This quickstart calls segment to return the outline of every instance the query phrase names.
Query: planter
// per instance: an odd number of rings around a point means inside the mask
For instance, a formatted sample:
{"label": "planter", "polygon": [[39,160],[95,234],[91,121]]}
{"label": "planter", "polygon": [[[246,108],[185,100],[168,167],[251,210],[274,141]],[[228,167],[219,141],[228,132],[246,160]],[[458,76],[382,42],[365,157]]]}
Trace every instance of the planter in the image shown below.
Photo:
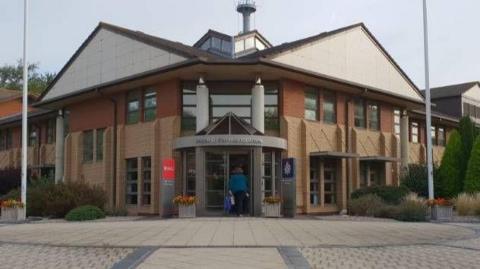
{"label": "planter", "polygon": [[179,218],[195,218],[196,216],[196,208],[195,204],[191,205],[178,205],[179,211],[179,215],[178,213]]}
{"label": "planter", "polygon": [[25,220],[24,213],[25,208],[6,208],[2,207],[1,210],[1,220],[7,222],[12,222],[23,221]]}
{"label": "planter", "polygon": [[281,204],[279,203],[265,203],[265,212],[264,216],[267,217],[274,217],[276,218],[281,217],[280,211],[281,207]]}
{"label": "planter", "polygon": [[431,207],[431,218],[432,220],[441,221],[451,221],[453,218],[453,206],[443,206],[435,205]]}

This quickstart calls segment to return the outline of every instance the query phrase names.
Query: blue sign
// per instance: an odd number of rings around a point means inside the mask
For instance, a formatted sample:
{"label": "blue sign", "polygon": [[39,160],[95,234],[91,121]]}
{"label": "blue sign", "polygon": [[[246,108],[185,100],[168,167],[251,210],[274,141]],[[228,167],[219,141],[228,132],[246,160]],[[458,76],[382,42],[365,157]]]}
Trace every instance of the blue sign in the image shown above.
{"label": "blue sign", "polygon": [[285,179],[292,179],[292,181],[295,177],[295,158],[285,158],[287,159],[282,159],[282,177]]}

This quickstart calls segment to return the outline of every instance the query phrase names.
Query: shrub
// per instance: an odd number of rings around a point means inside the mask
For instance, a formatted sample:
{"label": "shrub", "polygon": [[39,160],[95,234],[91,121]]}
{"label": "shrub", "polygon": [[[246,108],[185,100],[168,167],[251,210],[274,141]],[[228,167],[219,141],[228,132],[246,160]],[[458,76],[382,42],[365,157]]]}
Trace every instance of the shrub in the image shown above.
{"label": "shrub", "polygon": [[471,216],[479,213],[480,211],[480,193],[472,194],[464,193],[460,193],[454,201],[454,203],[457,213],[461,216]]}
{"label": "shrub", "polygon": [[460,120],[459,125],[459,132],[461,136],[462,148],[462,155],[460,160],[462,165],[460,169],[460,177],[462,189],[464,189],[464,185],[466,178],[466,173],[472,150],[476,137],[478,132],[471,119],[467,115]]}
{"label": "shrub", "polygon": [[[408,171],[401,179],[401,186],[406,188],[412,192],[416,193],[420,196],[424,197],[428,197],[428,176],[427,169],[426,165],[418,164],[410,164]],[[440,184],[437,184],[438,180],[438,169],[435,165],[433,168],[435,184],[434,183],[435,193],[437,193],[438,188]]]}
{"label": "shrub", "polygon": [[463,166],[462,161],[462,143],[460,135],[457,131],[453,131],[450,136],[449,140],[444,153],[438,173],[438,179],[435,185],[438,185],[436,189],[435,193],[442,197],[450,198],[455,196],[462,191],[463,187],[462,173],[461,170]]}
{"label": "shrub", "polygon": [[466,174],[464,185],[464,191],[471,193],[480,192],[480,136],[475,141],[475,143],[471,153]]}
{"label": "shrub", "polygon": [[[27,190],[27,216],[33,216],[56,217],[63,218],[71,209],[84,205],[92,205],[102,209],[106,202],[106,194],[99,186],[93,186],[83,183],[62,183],[56,184],[49,180],[36,180],[31,183]],[[20,197],[19,189],[10,192],[6,195],[2,197],[16,199]]]}
{"label": "shrub", "polygon": [[404,197],[410,192],[406,187],[402,186],[399,187],[395,186],[373,186],[371,187],[361,188],[351,193],[351,198],[354,199],[359,198],[366,195],[370,194],[374,194],[381,198],[385,203],[390,204],[399,204]]}
{"label": "shrub", "polygon": [[93,220],[103,218],[105,218],[105,213],[99,208],[95,206],[89,205],[84,205],[71,210],[68,213],[65,217],[66,220],[71,221],[80,221]]}
{"label": "shrub", "polygon": [[404,199],[399,205],[394,208],[394,212],[392,214],[394,219],[402,221],[426,221],[427,208],[426,203],[414,200]]}
{"label": "shrub", "polygon": [[349,211],[350,215],[363,216],[378,216],[384,213],[383,209],[385,205],[382,199],[378,196],[374,194],[367,194],[351,200],[349,204]]}

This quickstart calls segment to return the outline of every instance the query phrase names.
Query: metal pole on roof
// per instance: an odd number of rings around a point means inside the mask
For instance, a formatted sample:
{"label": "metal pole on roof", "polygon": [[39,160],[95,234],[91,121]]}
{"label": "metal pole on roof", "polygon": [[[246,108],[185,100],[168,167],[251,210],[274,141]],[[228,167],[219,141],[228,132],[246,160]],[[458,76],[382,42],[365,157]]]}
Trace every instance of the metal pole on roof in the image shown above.
{"label": "metal pole on roof", "polygon": [[428,39],[427,3],[427,0],[423,0],[423,13],[424,35],[424,42],[425,76],[425,94],[426,116],[426,122],[427,150],[427,161],[428,183],[428,189],[429,199],[434,199],[433,173],[432,154],[432,146],[431,123],[431,101],[430,92],[429,69]]}
{"label": "metal pole on roof", "polygon": [[27,51],[28,23],[28,0],[24,0],[24,29],[23,52],[23,89],[22,112],[22,141],[21,164],[21,200],[24,205],[25,210],[23,210],[23,219],[27,218],[26,217],[26,207],[27,199],[26,201],[27,183],[27,132],[28,124],[27,120],[28,100],[28,68],[27,55]]}

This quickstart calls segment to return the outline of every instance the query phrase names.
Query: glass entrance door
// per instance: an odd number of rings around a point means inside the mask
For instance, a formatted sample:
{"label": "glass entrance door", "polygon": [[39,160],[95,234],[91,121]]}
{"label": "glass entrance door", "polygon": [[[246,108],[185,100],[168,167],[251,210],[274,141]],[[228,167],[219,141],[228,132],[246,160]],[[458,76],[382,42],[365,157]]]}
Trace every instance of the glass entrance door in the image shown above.
{"label": "glass entrance door", "polygon": [[206,167],[205,173],[206,187],[206,209],[213,209],[222,210],[225,196],[225,192],[227,181],[226,176],[227,172],[226,169],[227,165],[226,163],[227,159],[226,157],[226,153],[222,152],[207,152],[205,161]]}
{"label": "glass entrance door", "polygon": [[241,167],[248,180],[249,191],[250,195],[248,205],[248,209],[252,208],[252,178],[250,151],[233,151],[229,152],[221,151],[212,151],[206,153],[205,163],[206,167],[205,171],[206,189],[206,208],[210,210],[223,210],[224,200],[229,191],[228,186],[228,182],[231,172],[237,166]]}

